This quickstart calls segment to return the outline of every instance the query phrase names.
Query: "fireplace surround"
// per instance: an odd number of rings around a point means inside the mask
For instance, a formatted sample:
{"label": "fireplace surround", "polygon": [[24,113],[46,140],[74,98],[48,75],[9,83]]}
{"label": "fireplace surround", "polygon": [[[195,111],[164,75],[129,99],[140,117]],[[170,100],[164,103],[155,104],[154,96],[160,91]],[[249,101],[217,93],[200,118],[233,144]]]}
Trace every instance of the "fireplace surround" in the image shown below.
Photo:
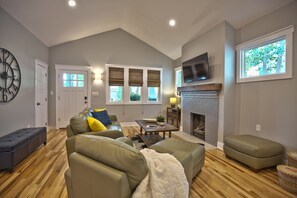
{"label": "fireplace surround", "polygon": [[200,85],[181,87],[177,89],[181,94],[182,115],[183,131],[193,136],[193,130],[195,126],[193,126],[193,114],[199,114],[205,116],[205,141],[213,145],[217,144],[218,136],[218,132],[219,98],[219,94],[222,88],[222,84],[212,83],[214,84]]}

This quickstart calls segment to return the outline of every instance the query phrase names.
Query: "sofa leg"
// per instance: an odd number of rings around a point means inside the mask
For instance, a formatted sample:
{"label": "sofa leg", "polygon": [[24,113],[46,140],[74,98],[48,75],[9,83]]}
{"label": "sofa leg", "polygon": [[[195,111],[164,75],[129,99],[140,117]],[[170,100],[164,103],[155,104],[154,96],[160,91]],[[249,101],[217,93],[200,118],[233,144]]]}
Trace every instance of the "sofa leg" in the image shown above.
{"label": "sofa leg", "polygon": [[46,143],[48,142],[44,142],[44,145],[48,144]]}

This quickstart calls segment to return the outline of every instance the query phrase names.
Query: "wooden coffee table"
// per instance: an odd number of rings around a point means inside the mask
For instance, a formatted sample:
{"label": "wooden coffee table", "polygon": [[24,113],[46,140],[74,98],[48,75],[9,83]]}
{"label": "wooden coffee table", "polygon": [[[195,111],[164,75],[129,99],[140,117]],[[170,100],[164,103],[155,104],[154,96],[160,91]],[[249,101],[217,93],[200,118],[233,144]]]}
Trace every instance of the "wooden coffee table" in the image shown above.
{"label": "wooden coffee table", "polygon": [[[169,132],[169,137],[171,137],[171,132],[173,131],[177,131],[180,129],[176,127],[167,123],[164,124],[164,126],[161,126],[157,125],[157,123],[148,122],[144,120],[136,120],[136,121],[140,127],[140,132],[141,134],[139,136],[142,140],[148,147],[155,143],[160,141],[163,139],[165,139],[165,133],[168,132]],[[163,133],[163,137],[158,134],[161,132]],[[142,133],[143,131],[144,129],[144,134]]]}

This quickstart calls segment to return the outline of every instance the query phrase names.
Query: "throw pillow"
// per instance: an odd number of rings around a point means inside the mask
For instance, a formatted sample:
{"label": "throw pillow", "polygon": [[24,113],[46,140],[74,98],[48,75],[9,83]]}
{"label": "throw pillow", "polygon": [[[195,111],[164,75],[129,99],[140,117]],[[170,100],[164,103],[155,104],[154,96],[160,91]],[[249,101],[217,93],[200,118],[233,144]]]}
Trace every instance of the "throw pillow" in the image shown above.
{"label": "throw pillow", "polygon": [[106,110],[106,108],[98,108],[93,110],[95,111],[93,112],[100,112]]}
{"label": "throw pillow", "polygon": [[100,131],[108,129],[98,120],[92,117],[88,116],[87,119],[89,126],[92,132],[93,131]]}
{"label": "throw pillow", "polygon": [[96,112],[91,112],[93,117],[100,121],[100,122],[106,126],[112,124],[112,123],[108,115],[106,110],[102,110],[104,111]]}
{"label": "throw pillow", "polygon": [[81,134],[79,133],[84,133],[90,131],[89,125],[88,124],[86,120],[86,116],[82,115],[84,114],[79,114],[74,116],[73,116],[70,121],[70,125],[74,135]]}

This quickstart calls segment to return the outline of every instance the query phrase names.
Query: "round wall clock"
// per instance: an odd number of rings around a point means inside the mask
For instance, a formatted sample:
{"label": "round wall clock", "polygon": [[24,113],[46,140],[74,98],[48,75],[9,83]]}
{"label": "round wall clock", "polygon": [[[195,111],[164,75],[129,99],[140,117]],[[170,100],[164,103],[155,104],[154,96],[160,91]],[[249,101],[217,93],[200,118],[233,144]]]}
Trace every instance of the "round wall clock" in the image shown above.
{"label": "round wall clock", "polygon": [[21,72],[17,61],[13,54],[7,50],[3,48],[0,48],[0,101],[1,103],[5,102],[9,102],[15,98],[20,88],[21,82]]}

